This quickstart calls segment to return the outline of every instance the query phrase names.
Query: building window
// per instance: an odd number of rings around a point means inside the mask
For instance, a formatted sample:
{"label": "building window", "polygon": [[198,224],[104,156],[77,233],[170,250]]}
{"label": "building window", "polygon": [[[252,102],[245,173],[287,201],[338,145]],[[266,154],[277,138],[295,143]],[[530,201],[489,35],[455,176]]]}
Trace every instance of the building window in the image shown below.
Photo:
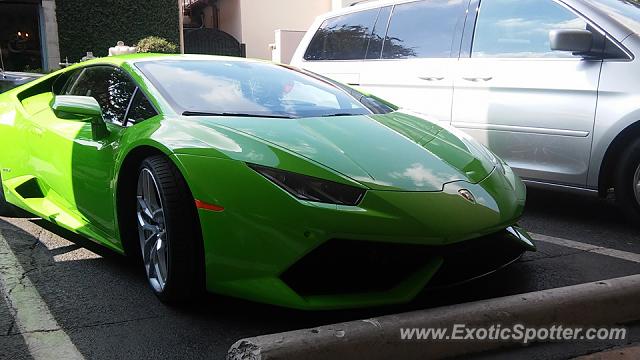
{"label": "building window", "polygon": [[0,3],[0,50],[2,54],[5,70],[12,71],[38,71],[42,69],[42,61],[39,18],[39,5],[27,3],[23,4],[9,3]]}

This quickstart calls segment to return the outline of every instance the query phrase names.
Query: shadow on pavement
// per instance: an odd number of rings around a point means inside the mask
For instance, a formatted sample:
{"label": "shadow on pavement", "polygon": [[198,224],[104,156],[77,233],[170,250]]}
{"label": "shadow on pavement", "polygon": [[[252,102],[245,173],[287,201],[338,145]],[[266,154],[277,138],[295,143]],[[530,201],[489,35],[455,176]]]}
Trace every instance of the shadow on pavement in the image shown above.
{"label": "shadow on pavement", "polygon": [[[538,252],[525,255],[519,262],[492,275],[457,287],[424,291],[412,304],[356,310],[303,312],[254,303],[217,295],[205,295],[197,302],[181,308],[171,308],[160,303],[148,288],[142,267],[88,240],[43,221],[28,222],[20,219],[22,229],[0,219],[0,230],[58,323],[66,332],[76,347],[86,358],[97,359],[120,358],[223,358],[229,346],[240,338],[433,307],[581,283],[637,273],[637,264],[628,264],[619,260],[540,243]],[[608,203],[568,195],[529,191],[529,203],[522,223],[533,231],[555,236],[568,231],[577,242],[590,229],[589,218],[596,217],[614,229],[604,228],[599,231],[626,236],[632,236]],[[40,226],[58,235],[45,239],[46,247],[34,235]],[[17,334],[13,327],[9,334]]]}

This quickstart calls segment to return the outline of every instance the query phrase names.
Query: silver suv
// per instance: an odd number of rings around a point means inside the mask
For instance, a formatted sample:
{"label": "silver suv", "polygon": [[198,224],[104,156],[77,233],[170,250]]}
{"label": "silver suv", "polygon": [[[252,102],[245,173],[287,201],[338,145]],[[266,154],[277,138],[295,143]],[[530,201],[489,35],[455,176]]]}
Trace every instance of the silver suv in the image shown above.
{"label": "silver suv", "polygon": [[435,119],[466,131],[504,159],[530,184],[606,194],[612,189],[625,214],[636,220],[640,219],[640,66],[636,57],[640,52],[640,2],[632,0],[396,0],[368,2],[319,17],[299,46],[292,64],[355,86],[409,109],[432,115]]}

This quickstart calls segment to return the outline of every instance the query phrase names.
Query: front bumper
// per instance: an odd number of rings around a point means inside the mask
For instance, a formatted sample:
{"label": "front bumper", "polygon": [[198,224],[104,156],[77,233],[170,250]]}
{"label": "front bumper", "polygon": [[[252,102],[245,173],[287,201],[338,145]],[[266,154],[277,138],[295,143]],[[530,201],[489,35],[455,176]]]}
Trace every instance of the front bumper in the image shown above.
{"label": "front bumper", "polygon": [[[417,286],[439,287],[457,284],[489,274],[517,260],[524,251],[535,249],[524,231],[515,225],[499,232],[454,244],[439,246],[374,242],[357,240],[331,239],[312,251],[281,274],[280,279],[298,294],[307,299],[311,299],[333,295],[360,293],[376,293],[381,296],[397,288]],[[412,279],[413,275],[420,273],[425,267],[432,270]],[[434,269],[432,264],[439,264]]]}
{"label": "front bumper", "polygon": [[[216,159],[216,166],[211,166],[211,158],[184,155],[179,158],[184,169],[197,169],[199,174],[186,174],[187,181],[196,199],[225,207],[224,212],[198,210],[203,233],[206,267],[206,284],[209,291],[265,303],[301,309],[327,309],[361,307],[407,302],[413,299],[432,279],[445,278],[438,275],[442,268],[453,274],[456,267],[478,269],[463,277],[474,277],[496,269],[516,259],[522,252],[534,249],[525,232],[514,227],[524,208],[524,185],[495,172],[477,185],[459,181],[447,184],[443,192],[412,192],[368,191],[359,206],[340,206],[307,202],[296,199],[240,162]],[[463,187],[475,195],[477,202],[472,204],[457,194]],[[473,249],[456,257],[454,249]],[[490,269],[479,267],[474,263],[489,264]],[[503,254],[500,250],[506,246],[513,250]],[[376,253],[386,255],[376,259]],[[492,259],[492,253],[502,254]]]}

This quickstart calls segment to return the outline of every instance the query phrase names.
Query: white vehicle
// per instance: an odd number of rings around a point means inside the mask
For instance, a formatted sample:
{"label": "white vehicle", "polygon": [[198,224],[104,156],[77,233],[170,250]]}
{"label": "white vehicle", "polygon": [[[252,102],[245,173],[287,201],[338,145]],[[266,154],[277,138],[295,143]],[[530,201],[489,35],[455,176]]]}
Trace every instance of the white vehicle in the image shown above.
{"label": "white vehicle", "polygon": [[640,69],[636,55],[640,53],[640,2],[632,0],[397,0],[367,2],[319,17],[303,39],[292,60],[292,65],[315,72],[356,87],[406,108],[426,114],[467,132],[503,158],[527,183],[606,194],[612,187],[626,215],[640,219]]}

